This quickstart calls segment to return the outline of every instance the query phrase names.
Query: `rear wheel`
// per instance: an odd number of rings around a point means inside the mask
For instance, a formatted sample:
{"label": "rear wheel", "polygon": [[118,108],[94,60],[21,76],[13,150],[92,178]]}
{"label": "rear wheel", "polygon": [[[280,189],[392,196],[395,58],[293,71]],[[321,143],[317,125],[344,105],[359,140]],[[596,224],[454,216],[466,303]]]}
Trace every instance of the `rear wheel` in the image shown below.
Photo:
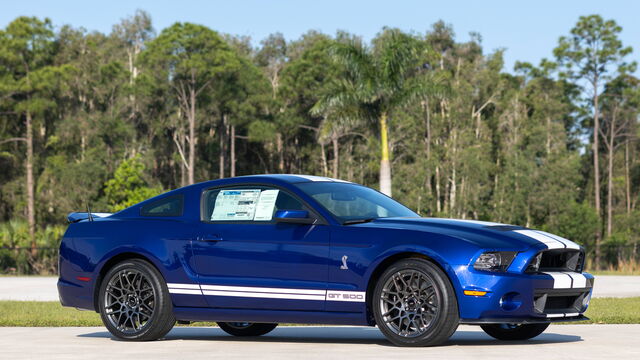
{"label": "rear wheel", "polygon": [[400,346],[428,346],[441,344],[449,338],[456,330],[459,320],[457,301],[453,287],[442,270],[432,263],[421,259],[405,259],[394,264],[387,269],[379,279],[374,291],[372,303],[376,323],[384,335],[393,343]]}
{"label": "rear wheel", "polygon": [[527,340],[536,337],[546,330],[550,323],[534,324],[506,324],[496,324],[482,325],[481,328],[489,335],[497,339],[510,341],[515,340]]}
{"label": "rear wheel", "polygon": [[228,334],[236,336],[258,336],[266,334],[270,332],[277,327],[278,324],[262,323],[236,322],[218,322],[219,327]]}
{"label": "rear wheel", "polygon": [[122,339],[142,341],[155,340],[162,337],[171,330],[175,323],[170,296],[166,285],[160,273],[152,265],[145,261],[136,259],[132,259],[121,262],[108,271],[101,285],[99,295],[99,311],[103,322],[107,329],[115,336]]}

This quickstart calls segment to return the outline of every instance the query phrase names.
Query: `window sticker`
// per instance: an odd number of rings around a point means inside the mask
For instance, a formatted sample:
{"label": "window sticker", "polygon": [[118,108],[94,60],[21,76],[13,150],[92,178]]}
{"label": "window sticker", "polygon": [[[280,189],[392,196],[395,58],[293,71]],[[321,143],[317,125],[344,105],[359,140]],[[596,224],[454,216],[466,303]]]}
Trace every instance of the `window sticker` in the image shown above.
{"label": "window sticker", "polygon": [[261,192],[255,211],[254,221],[268,221],[272,220],[273,213],[277,197],[280,191],[276,189],[274,190],[265,190]]}
{"label": "window sticker", "polygon": [[261,192],[259,189],[243,189],[239,190],[223,190],[219,192],[216,198],[214,209],[211,216],[211,220],[229,220],[234,221],[253,220],[256,209],[257,202]]}

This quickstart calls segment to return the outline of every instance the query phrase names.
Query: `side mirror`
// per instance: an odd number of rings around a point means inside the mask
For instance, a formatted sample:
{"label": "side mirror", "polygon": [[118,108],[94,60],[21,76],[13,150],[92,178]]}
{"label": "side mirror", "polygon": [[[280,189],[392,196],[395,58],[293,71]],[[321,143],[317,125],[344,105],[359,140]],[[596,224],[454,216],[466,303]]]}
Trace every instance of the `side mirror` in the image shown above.
{"label": "side mirror", "polygon": [[277,210],[274,216],[275,221],[279,223],[284,223],[307,224],[313,224],[317,219],[310,217],[309,211],[303,210]]}

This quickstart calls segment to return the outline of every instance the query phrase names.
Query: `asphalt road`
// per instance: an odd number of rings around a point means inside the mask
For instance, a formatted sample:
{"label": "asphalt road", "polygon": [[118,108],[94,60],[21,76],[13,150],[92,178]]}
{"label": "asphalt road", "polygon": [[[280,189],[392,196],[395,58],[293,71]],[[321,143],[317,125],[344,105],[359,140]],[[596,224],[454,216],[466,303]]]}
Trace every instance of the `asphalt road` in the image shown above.
{"label": "asphalt road", "polygon": [[[57,301],[58,297],[56,283],[58,278],[52,277],[43,277],[35,276],[33,277],[0,277],[0,300],[25,300],[48,301]],[[597,276],[596,279],[594,293],[593,297],[631,297],[640,296],[640,276]]]}
{"label": "asphalt road", "polygon": [[75,359],[79,358],[104,359],[194,359],[207,358],[230,359],[330,359],[448,359],[492,359],[515,358],[519,360],[533,359],[537,360],[634,359],[640,359],[640,325],[552,325],[545,333],[532,340],[520,342],[507,342],[495,340],[484,334],[479,327],[461,326],[451,339],[442,346],[426,348],[397,348],[388,343],[376,328],[354,327],[280,327],[269,334],[258,338],[235,338],[227,335],[217,328],[196,328],[182,327],[173,329],[164,340],[149,342],[125,342],[116,340],[103,328],[0,328],[0,359]]}

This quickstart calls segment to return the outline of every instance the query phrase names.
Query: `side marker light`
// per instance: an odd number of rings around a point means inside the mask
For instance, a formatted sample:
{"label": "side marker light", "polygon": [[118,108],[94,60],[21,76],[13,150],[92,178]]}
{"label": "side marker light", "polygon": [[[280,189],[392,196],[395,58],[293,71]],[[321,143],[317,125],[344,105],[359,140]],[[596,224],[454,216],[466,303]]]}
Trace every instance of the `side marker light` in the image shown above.
{"label": "side marker light", "polygon": [[487,292],[485,291],[480,291],[464,290],[464,294],[470,296],[483,296],[487,294]]}

